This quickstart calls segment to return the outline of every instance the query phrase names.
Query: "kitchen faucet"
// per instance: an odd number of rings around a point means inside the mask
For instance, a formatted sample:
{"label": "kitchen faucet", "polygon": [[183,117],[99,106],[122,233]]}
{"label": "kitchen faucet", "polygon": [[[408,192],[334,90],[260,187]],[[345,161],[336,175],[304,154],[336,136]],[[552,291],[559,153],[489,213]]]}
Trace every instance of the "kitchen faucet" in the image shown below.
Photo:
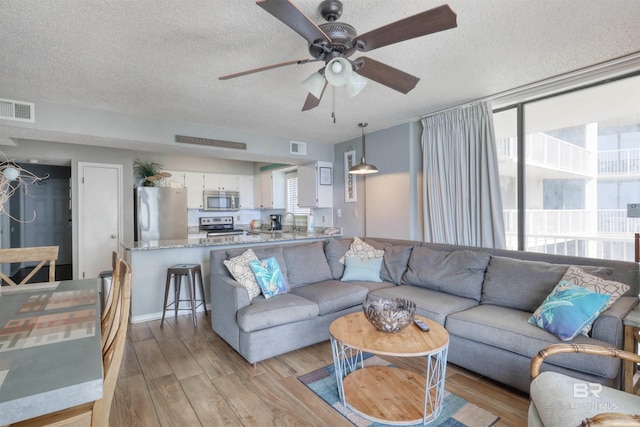
{"label": "kitchen faucet", "polygon": [[284,213],[282,221],[283,223],[285,222],[288,215],[292,215],[291,216],[293,220],[293,225],[292,232],[294,232],[294,234],[297,230],[295,229],[297,228],[296,223],[295,215],[291,212],[285,212],[285,215]]}

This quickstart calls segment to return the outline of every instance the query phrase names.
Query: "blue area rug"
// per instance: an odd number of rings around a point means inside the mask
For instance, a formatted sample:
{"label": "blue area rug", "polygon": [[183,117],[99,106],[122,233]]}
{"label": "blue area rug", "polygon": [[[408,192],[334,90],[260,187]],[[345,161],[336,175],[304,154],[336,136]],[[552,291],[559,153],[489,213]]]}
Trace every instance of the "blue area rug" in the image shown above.
{"label": "blue area rug", "polygon": [[[443,409],[439,417],[428,424],[428,426],[451,427],[485,427],[492,426],[501,418],[479,407],[452,393],[445,391]],[[333,364],[328,366],[298,377],[299,380],[357,427],[380,427],[388,425],[370,421],[360,416],[344,406],[339,399],[334,367]],[[390,364],[383,359],[370,354],[364,354],[365,366],[386,366]],[[415,424],[420,427],[423,424]]]}

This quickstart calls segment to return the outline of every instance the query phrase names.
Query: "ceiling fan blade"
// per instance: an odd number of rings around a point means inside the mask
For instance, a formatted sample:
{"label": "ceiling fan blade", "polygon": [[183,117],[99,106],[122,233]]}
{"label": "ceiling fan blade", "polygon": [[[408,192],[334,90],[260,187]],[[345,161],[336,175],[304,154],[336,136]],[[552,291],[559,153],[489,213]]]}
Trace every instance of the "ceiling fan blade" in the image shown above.
{"label": "ceiling fan blade", "polygon": [[319,105],[327,85],[326,81],[323,89],[320,95],[320,98],[316,98],[315,96],[310,93],[308,93],[308,95],[303,106],[302,111],[306,111],[315,108]]}
{"label": "ceiling fan blade", "polygon": [[405,94],[412,90],[416,85],[420,79],[417,77],[395,68],[367,57],[359,57],[353,61],[357,73],[365,77]]}
{"label": "ceiling fan blade", "polygon": [[219,77],[219,80],[225,80],[242,76],[263,71],[281,67],[294,64],[299,64],[297,65],[319,61],[316,59],[304,59],[300,60],[293,60],[261,67],[240,72],[226,75]]}
{"label": "ceiling fan blade", "polygon": [[354,39],[354,44],[359,51],[369,51],[392,44],[437,32],[457,27],[456,15],[447,4],[426,11],[394,22],[362,34]]}
{"label": "ceiling fan blade", "polygon": [[308,41],[308,43],[312,44],[319,41],[331,42],[330,38],[312,21],[300,10],[293,4],[287,0],[260,0],[255,3],[295,31]]}

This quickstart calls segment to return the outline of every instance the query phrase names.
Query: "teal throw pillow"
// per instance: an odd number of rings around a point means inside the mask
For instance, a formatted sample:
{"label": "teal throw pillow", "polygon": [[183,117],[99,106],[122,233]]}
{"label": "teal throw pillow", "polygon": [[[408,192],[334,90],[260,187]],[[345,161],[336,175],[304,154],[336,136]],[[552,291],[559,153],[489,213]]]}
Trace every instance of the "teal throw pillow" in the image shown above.
{"label": "teal throw pillow", "polygon": [[269,298],[280,293],[287,293],[287,286],[278,263],[275,257],[270,257],[268,258],[249,262],[249,265],[255,275],[256,280],[265,298]]}
{"label": "teal throw pillow", "polygon": [[601,294],[563,280],[559,282],[553,290],[531,316],[529,322],[553,334],[562,340],[567,341],[572,339],[581,332],[583,328],[591,324],[606,307],[611,295]]}
{"label": "teal throw pillow", "polygon": [[364,259],[357,256],[345,256],[345,270],[341,279],[341,281],[359,281],[382,282],[380,275],[383,257],[380,257]]}

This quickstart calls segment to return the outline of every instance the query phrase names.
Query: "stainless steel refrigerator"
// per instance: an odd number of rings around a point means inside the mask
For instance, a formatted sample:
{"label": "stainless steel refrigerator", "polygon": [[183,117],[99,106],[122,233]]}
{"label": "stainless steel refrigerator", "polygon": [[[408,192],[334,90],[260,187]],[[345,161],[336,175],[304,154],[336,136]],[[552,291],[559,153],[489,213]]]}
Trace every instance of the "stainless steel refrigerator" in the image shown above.
{"label": "stainless steel refrigerator", "polygon": [[137,187],[134,191],[135,241],[146,241],[165,240],[186,239],[188,234],[187,188],[151,187]]}

